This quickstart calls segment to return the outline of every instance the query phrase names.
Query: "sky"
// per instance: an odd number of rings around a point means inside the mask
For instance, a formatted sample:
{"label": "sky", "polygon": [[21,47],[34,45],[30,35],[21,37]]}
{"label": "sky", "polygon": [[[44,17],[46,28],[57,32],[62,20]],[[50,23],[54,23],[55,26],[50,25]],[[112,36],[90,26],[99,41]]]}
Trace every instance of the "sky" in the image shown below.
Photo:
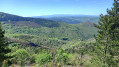
{"label": "sky", "polygon": [[102,14],[106,14],[106,10],[107,8],[111,9],[113,2],[113,0],[0,0],[0,12],[3,12],[16,15],[27,17],[36,16],[49,15],[62,14],[66,14],[81,15],[100,15],[102,12]]}

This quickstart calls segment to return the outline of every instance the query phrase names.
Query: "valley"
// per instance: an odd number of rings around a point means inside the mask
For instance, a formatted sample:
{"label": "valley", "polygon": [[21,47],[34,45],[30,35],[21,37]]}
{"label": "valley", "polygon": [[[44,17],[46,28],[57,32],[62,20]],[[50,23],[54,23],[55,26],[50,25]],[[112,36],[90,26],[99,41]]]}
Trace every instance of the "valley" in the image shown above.
{"label": "valley", "polygon": [[[78,56],[78,54],[75,49],[80,48],[84,41],[85,42],[89,43],[92,41],[96,42],[95,41],[93,37],[95,33],[96,35],[97,33],[97,28],[95,28],[93,23],[89,21],[80,23],[81,24],[70,24],[62,22],[56,21],[49,19],[39,18],[23,17],[15,15],[13,15],[5,13],[1,13],[0,16],[1,19],[0,19],[2,26],[3,30],[5,30],[5,37],[6,37],[9,44],[9,49],[10,47],[12,51],[11,54],[10,52],[11,56],[15,54],[16,54],[18,50],[18,53],[22,53],[22,51],[26,53],[26,54],[23,55],[25,59],[26,57],[24,56],[29,56],[27,57],[32,59],[31,60],[27,60],[27,59],[21,62],[19,61],[21,60],[16,59],[17,61],[13,62],[16,63],[19,65],[19,63],[22,63],[28,61],[30,62],[25,64],[28,65],[32,65],[36,62],[38,63],[41,62],[44,62],[43,64],[40,63],[40,64],[40,66],[45,64],[46,63],[52,65],[51,61],[49,62],[48,63],[47,61],[48,60],[50,60],[54,58],[50,56],[52,55],[56,55],[58,56],[56,58],[57,58],[57,63],[61,64],[65,64],[63,63],[58,61],[59,58],[58,57],[61,56],[62,56],[61,58],[62,60],[65,53],[66,53],[67,60],[72,60],[71,62],[69,62],[65,63],[70,65],[69,66],[75,65],[79,65],[78,61],[79,63],[80,61],[74,57]],[[21,56],[14,55],[17,56],[15,57],[22,60],[24,59],[19,57]],[[54,54],[54,49],[56,53],[57,52],[61,53],[60,55],[56,54]],[[76,62],[74,63],[73,63],[73,58]],[[15,58],[12,58],[12,61],[15,60]],[[45,58],[41,58],[41,55],[43,57]],[[42,59],[45,60],[45,61],[42,61]],[[36,59],[35,61],[35,57],[37,57]],[[39,56],[39,60],[37,60],[38,58]],[[62,62],[66,62],[65,60]],[[39,64],[35,64],[35,65],[39,65]],[[75,53],[72,52],[76,51],[75,52]],[[84,18],[87,19],[89,18]],[[66,20],[68,20],[67,18]],[[95,23],[97,23],[96,21]],[[68,54],[67,52],[68,50]],[[60,52],[61,51],[63,52]],[[49,52],[51,53],[48,53]],[[17,62],[18,61],[20,62]]]}
{"label": "valley", "polygon": [[[19,10],[22,12],[17,12],[16,10],[12,12],[10,12],[9,11],[5,9],[8,13],[0,12],[0,67],[119,67],[119,11],[118,6],[119,8],[119,2],[118,0],[114,0],[113,6],[111,9],[107,9],[107,13],[99,15],[98,17],[98,12],[97,8],[103,12],[102,10],[106,9],[101,7],[106,6],[104,1],[100,0],[103,3],[98,3],[97,2],[99,1],[85,1],[86,3],[85,5],[83,0],[69,0],[71,1],[63,0],[65,1],[57,0],[51,0],[46,3],[47,0],[39,0],[35,1],[37,0],[32,1],[32,0],[28,2],[20,0],[18,1],[23,4],[17,5],[18,4],[15,0],[13,1],[11,0],[12,5],[4,3],[4,4],[8,5],[6,7],[10,6],[15,7],[14,5],[21,7],[21,5],[23,10]],[[22,2],[30,3],[29,4],[28,8],[22,6],[26,5],[26,4]],[[82,2],[82,4],[76,3],[80,1]],[[96,8],[95,9],[89,6],[93,5],[92,6]],[[80,15],[76,10],[80,11]],[[55,5],[59,5],[57,7],[53,6]],[[45,2],[45,5],[42,3],[41,2]],[[37,3],[37,7],[39,8],[36,8],[36,2]],[[81,5],[83,5],[82,9],[81,10]],[[87,4],[91,4],[89,5],[85,6]],[[54,5],[51,3],[54,2]],[[61,7],[61,5],[64,6],[64,7]],[[66,6],[67,6],[69,7],[67,9]],[[81,12],[84,12],[83,15]],[[27,16],[28,17],[23,17],[23,16]],[[19,9],[18,7],[15,9]],[[80,7],[76,7],[79,6],[80,4]],[[93,3],[96,3],[96,5]],[[50,7],[50,9],[47,8]],[[8,14],[12,13],[14,14]],[[17,4],[14,3],[16,2]],[[63,3],[65,4],[60,4]],[[26,10],[27,12],[24,11]],[[89,15],[84,15],[87,14]]]}
{"label": "valley", "polygon": [[[97,29],[94,27],[93,23],[89,22],[86,22],[78,24],[68,24],[66,23],[53,21],[53,22],[50,20],[37,18],[38,19],[32,18],[34,20],[29,19],[29,18],[17,16],[3,13],[2,15],[1,13],[1,17],[5,16],[1,20],[3,27],[4,31],[5,29],[6,35],[6,36],[10,38],[10,39],[14,38],[18,40],[19,38],[19,40],[23,40],[28,42],[32,42],[38,44],[43,44],[49,46],[49,45],[51,46],[55,45],[59,46],[65,44],[67,44],[67,42],[72,41],[84,41],[88,39],[93,38],[93,35],[97,33]],[[20,19],[16,19],[17,17],[22,18]],[[11,16],[10,17],[10,18],[7,17]],[[37,21],[38,20],[40,21]]]}

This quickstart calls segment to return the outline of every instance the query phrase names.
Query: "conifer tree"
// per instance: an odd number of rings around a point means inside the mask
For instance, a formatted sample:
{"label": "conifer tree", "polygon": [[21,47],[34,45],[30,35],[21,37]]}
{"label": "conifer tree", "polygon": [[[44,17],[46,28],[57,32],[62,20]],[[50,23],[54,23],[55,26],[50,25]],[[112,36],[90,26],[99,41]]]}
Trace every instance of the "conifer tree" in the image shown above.
{"label": "conifer tree", "polygon": [[5,55],[10,52],[10,49],[8,49],[8,43],[7,43],[5,38],[4,35],[5,32],[2,30],[2,26],[0,22],[0,67],[2,67],[2,63],[3,61],[8,59],[9,57]]}
{"label": "conifer tree", "polygon": [[118,61],[117,63],[118,60],[114,60],[116,59],[115,56],[119,56],[118,50],[119,46],[119,4],[118,0],[114,0],[114,4],[113,5],[114,7],[110,10],[107,9],[107,13],[106,15],[102,15],[101,13],[100,17],[100,21],[98,22],[99,23],[94,25],[99,29],[98,34],[96,37],[96,42],[99,44],[97,44],[99,48],[99,45],[102,46],[103,57],[99,58],[102,60],[102,67],[118,67],[118,63],[117,65]]}

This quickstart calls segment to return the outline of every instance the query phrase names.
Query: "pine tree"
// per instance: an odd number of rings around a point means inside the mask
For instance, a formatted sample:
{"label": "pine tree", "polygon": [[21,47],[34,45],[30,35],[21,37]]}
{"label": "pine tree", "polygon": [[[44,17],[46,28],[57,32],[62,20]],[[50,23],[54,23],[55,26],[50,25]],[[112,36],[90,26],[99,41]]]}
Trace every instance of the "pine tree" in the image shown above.
{"label": "pine tree", "polygon": [[115,60],[115,56],[119,56],[118,50],[119,46],[119,4],[118,0],[114,0],[114,4],[113,5],[114,7],[110,10],[107,9],[107,13],[106,15],[102,15],[101,13],[100,18],[100,20],[97,25],[96,23],[95,26],[96,27],[99,29],[98,34],[96,37],[96,42],[99,44],[97,44],[99,48],[99,45],[102,47],[103,57],[99,58],[102,59],[102,67],[118,67],[118,63],[117,65],[118,61],[117,63],[118,60]]}
{"label": "pine tree", "polygon": [[0,22],[0,67],[3,67],[1,66],[3,61],[6,60],[8,60],[6,59],[10,57],[6,56],[6,54],[10,52],[10,49],[8,49],[8,43],[7,43],[5,38],[4,35],[5,32],[2,30],[2,26]]}

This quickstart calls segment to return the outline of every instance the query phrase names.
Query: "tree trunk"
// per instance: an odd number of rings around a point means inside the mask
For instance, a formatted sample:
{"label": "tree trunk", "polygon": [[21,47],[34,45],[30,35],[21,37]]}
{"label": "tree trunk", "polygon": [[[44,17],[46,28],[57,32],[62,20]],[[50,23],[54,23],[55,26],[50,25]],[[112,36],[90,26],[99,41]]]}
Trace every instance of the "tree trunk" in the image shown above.
{"label": "tree trunk", "polygon": [[107,55],[108,43],[108,35],[107,33],[106,38],[105,49],[103,61],[104,65],[105,63],[106,55]]}

